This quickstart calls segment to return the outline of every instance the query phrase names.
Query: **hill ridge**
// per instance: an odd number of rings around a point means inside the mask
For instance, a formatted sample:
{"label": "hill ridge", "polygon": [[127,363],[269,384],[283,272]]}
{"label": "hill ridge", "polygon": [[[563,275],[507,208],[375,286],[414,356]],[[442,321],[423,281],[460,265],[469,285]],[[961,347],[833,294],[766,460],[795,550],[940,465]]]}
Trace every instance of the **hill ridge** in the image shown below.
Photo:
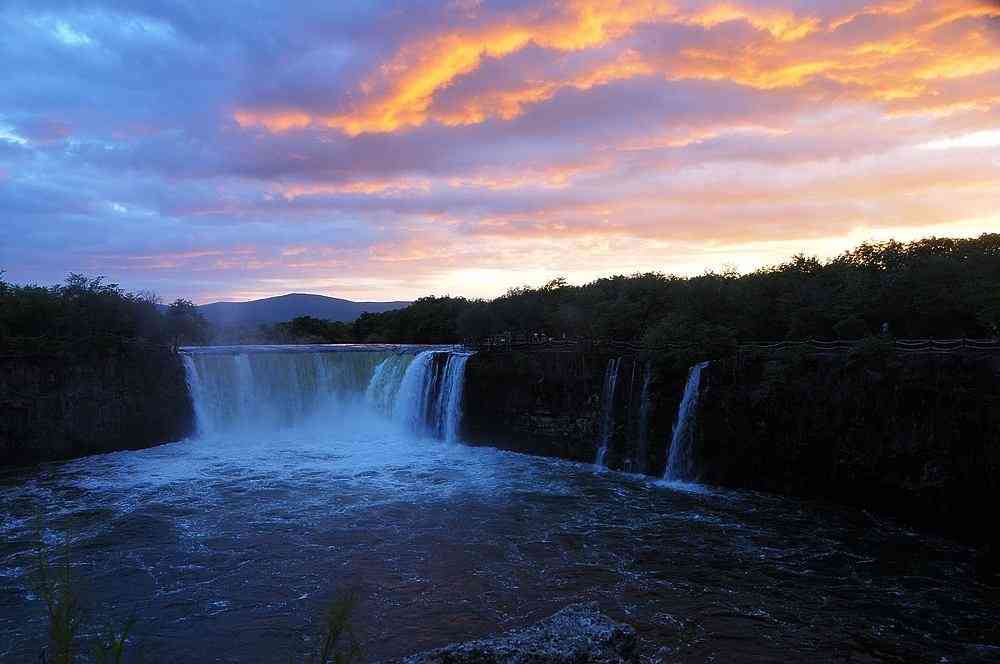
{"label": "hill ridge", "polygon": [[208,321],[215,325],[271,324],[284,322],[300,316],[311,316],[317,318],[342,322],[352,322],[363,313],[378,313],[403,308],[409,305],[410,301],[356,301],[312,293],[287,293],[243,302],[229,301],[219,301],[199,305],[198,308]]}

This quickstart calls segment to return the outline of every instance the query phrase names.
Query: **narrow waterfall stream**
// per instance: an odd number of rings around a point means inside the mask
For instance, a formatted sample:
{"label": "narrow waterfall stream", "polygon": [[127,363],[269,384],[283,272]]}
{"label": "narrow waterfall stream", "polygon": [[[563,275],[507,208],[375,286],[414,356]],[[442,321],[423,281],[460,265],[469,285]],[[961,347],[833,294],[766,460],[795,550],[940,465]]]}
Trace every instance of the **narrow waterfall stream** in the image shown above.
{"label": "narrow waterfall stream", "polygon": [[664,479],[675,482],[692,482],[698,480],[692,450],[694,421],[699,397],[702,371],[710,362],[703,362],[693,366],[689,373],[673,430]]}
{"label": "narrow waterfall stream", "polygon": [[601,402],[600,436],[594,465],[601,467],[606,467],[606,457],[613,437],[615,424],[615,400],[621,357],[609,359],[605,374]]}
{"label": "narrow waterfall stream", "polygon": [[637,473],[643,473],[647,471],[649,448],[648,450],[650,403],[650,387],[652,376],[652,363],[647,361],[643,363],[643,377],[640,398],[639,412],[637,428],[637,442],[631,470]]}

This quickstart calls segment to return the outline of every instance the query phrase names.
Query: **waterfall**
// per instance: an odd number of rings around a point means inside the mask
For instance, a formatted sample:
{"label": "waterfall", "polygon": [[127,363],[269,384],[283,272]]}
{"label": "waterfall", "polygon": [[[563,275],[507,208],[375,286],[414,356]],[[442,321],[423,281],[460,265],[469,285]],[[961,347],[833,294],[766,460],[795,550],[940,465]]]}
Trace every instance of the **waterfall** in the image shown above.
{"label": "waterfall", "polygon": [[643,379],[640,396],[636,451],[631,471],[638,473],[646,472],[648,453],[648,428],[650,395],[649,391],[652,373],[652,362],[644,362]]}
{"label": "waterfall", "polygon": [[458,440],[464,384],[465,367],[470,354],[463,352],[447,352],[431,350],[419,354],[407,368],[395,400],[393,415],[397,420],[414,433],[454,442]]}
{"label": "waterfall", "polygon": [[376,366],[372,377],[366,389],[365,400],[372,408],[386,416],[392,416],[394,404],[406,370],[414,357],[409,354],[398,354],[385,359]]}
{"label": "waterfall", "polygon": [[393,421],[413,434],[456,442],[459,434],[465,366],[470,353],[451,349],[410,350],[380,347],[370,350],[301,349],[292,346],[242,349],[226,348],[184,351],[182,358],[199,434],[207,435],[238,431],[250,432],[309,424],[336,425],[344,417],[375,417],[383,421]]}
{"label": "waterfall", "polygon": [[461,418],[465,367],[470,355],[465,353],[453,353],[448,356],[441,382],[441,387],[438,393],[437,418],[438,425],[436,429],[439,436],[449,443],[457,442]]}
{"label": "waterfall", "polygon": [[609,360],[605,373],[601,402],[601,424],[599,444],[596,457],[595,464],[602,467],[606,466],[606,457],[614,431],[614,417],[615,395],[621,358],[615,358]]}
{"label": "waterfall", "polygon": [[700,389],[701,374],[704,368],[708,366],[710,362],[703,362],[693,366],[690,370],[673,429],[672,437],[664,479],[671,481],[693,481],[697,479],[692,456],[692,444],[694,420],[696,413]]}
{"label": "waterfall", "polygon": [[430,393],[433,387],[434,361],[438,351],[428,350],[418,354],[406,369],[402,380],[397,392],[392,414],[394,418],[409,430],[421,434],[426,432],[426,418]]}
{"label": "waterfall", "polygon": [[206,434],[205,425],[209,420],[209,416],[205,409],[206,397],[203,390],[203,385],[198,372],[197,367],[192,357],[188,355],[183,355],[182,360],[185,371],[185,377],[195,415],[196,430],[198,434]]}

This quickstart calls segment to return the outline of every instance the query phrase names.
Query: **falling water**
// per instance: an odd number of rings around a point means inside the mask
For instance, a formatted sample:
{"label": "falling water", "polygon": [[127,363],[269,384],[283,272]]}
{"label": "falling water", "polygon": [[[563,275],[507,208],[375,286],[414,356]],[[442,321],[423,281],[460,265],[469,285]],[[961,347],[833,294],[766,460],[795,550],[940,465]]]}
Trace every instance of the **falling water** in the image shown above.
{"label": "falling water", "polygon": [[384,422],[395,422],[410,433],[456,441],[459,433],[465,367],[469,354],[455,350],[433,349],[414,352],[382,350],[364,351],[305,351],[280,348],[263,352],[204,351],[184,354],[183,361],[200,434],[215,434],[237,430],[250,431],[292,427],[318,418],[335,419],[352,414],[367,413]]}
{"label": "falling water", "polygon": [[392,416],[412,432],[456,443],[459,435],[465,367],[470,354],[465,352],[431,350],[420,353],[407,367],[396,395]]}
{"label": "falling water", "polygon": [[606,467],[606,457],[614,430],[614,404],[621,357],[609,360],[605,374],[601,404],[601,425],[599,445],[595,461],[596,466]]}
{"label": "falling water", "polygon": [[437,396],[437,416],[436,420],[439,426],[438,435],[447,442],[456,442],[458,438],[462,409],[462,401],[464,389],[464,379],[465,367],[470,354],[464,353],[451,353],[448,357],[445,367],[440,389]]}
{"label": "falling water", "polygon": [[644,362],[643,381],[640,396],[640,400],[636,451],[631,470],[637,473],[642,473],[646,471],[648,451],[648,426],[650,403],[650,395],[649,391],[652,373],[651,362]]}
{"label": "falling water", "polygon": [[672,437],[664,479],[671,481],[693,481],[697,480],[692,455],[692,436],[699,395],[701,374],[704,368],[708,366],[709,362],[703,362],[693,366],[690,370],[673,429]]}
{"label": "falling water", "polygon": [[203,392],[202,382],[198,373],[198,370],[193,358],[188,355],[183,355],[182,359],[185,370],[185,376],[191,400],[195,413],[195,418],[197,433],[202,434],[207,433],[204,428],[209,416],[205,409],[206,397]]}
{"label": "falling water", "polygon": [[393,418],[409,430],[421,434],[426,433],[426,422],[429,403],[434,384],[435,359],[439,351],[429,350],[418,354],[406,369],[396,395],[393,411]]}
{"label": "falling water", "polygon": [[399,388],[408,366],[413,361],[413,354],[398,354],[387,358],[377,365],[366,389],[365,400],[372,408],[386,416],[391,417]]}

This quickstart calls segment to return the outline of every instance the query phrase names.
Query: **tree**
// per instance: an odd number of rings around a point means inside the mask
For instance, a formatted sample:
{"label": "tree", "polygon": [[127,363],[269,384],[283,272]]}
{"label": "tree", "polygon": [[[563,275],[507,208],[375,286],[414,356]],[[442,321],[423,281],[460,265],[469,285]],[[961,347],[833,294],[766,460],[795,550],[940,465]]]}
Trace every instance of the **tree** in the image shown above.
{"label": "tree", "polygon": [[207,343],[210,338],[210,326],[198,309],[191,301],[179,298],[168,306],[165,318],[168,337],[174,347],[182,345],[197,345]]}

